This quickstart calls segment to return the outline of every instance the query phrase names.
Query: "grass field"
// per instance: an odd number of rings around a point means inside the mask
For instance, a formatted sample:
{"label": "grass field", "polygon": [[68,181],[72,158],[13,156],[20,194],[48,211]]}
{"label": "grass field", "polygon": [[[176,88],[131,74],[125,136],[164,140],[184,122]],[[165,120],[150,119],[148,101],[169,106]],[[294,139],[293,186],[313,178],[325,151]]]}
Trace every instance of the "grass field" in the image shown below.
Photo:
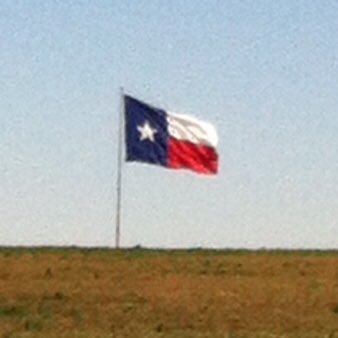
{"label": "grass field", "polygon": [[309,338],[338,338],[338,252],[304,251],[273,251],[151,250],[57,249],[50,248],[36,249],[2,248],[0,252],[0,337],[74,338],[101,337],[151,337],[183,338],[187,337],[258,338],[296,337]]}

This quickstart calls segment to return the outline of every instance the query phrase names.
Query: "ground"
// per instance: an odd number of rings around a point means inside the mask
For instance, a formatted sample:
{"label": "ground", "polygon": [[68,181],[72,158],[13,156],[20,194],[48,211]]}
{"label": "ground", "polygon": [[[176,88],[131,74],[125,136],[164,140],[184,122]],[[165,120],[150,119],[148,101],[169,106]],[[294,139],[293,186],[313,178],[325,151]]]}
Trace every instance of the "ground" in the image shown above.
{"label": "ground", "polygon": [[187,337],[238,338],[315,338],[319,337],[338,338],[338,251],[290,251],[174,250],[170,251],[137,249],[131,250],[45,248],[36,249],[2,248],[0,252],[0,337],[75,338],[96,337],[100,338],[115,337],[183,338]]}

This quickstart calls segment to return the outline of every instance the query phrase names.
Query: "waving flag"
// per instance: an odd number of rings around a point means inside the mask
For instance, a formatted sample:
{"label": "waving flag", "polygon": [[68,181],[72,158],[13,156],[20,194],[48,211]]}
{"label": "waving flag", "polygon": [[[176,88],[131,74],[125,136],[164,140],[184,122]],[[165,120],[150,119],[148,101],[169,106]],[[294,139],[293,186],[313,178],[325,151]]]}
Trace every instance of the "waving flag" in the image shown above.
{"label": "waving flag", "polygon": [[137,161],[164,166],[165,167],[175,169],[189,169],[199,173],[208,174],[216,174],[218,167],[218,156],[216,151],[216,147],[218,139],[215,128],[210,124],[187,115],[173,113],[152,106],[136,99],[130,96],[124,96],[125,108],[126,156],[126,161]]}

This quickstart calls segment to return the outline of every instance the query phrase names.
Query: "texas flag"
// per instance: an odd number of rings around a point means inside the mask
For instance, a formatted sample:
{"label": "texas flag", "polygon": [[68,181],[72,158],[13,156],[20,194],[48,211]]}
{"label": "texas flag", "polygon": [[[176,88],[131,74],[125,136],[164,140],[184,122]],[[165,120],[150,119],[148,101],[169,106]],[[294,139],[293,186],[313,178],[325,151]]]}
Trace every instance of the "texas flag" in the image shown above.
{"label": "texas flag", "polygon": [[210,124],[190,116],[170,112],[157,108],[126,95],[124,96],[125,112],[126,157],[126,161],[137,161],[164,166],[165,167],[175,169],[189,169],[202,174],[216,174],[218,167],[218,156],[216,150],[218,138],[215,128]]}

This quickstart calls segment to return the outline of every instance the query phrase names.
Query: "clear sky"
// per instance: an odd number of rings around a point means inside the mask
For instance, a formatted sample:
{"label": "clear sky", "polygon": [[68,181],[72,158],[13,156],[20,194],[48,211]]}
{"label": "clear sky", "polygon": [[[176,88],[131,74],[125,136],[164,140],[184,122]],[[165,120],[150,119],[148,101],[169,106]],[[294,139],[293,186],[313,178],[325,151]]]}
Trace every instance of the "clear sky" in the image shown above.
{"label": "clear sky", "polygon": [[0,7],[0,245],[63,245],[114,246],[117,124],[120,85],[130,94],[162,108],[193,115],[214,124],[219,134],[220,173],[215,177],[205,177],[186,171],[174,171],[136,163],[123,165],[123,203],[122,246],[140,245],[153,247],[338,248],[338,2],[334,0],[263,0],[191,1],[138,0],[120,1],[2,0]]}

